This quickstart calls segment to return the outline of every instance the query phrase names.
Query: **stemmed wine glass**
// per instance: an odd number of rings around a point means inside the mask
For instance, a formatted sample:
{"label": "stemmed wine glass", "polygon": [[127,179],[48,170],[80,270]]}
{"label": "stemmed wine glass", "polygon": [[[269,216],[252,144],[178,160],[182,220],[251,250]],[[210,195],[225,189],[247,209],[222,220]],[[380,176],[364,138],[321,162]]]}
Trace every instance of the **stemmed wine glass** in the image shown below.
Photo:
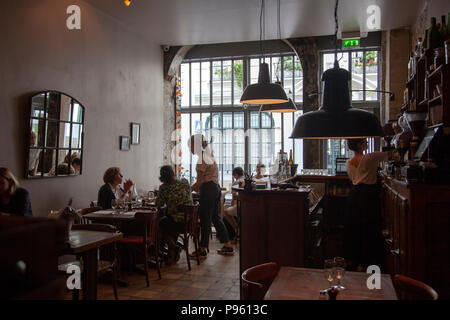
{"label": "stemmed wine glass", "polygon": [[111,207],[114,211],[113,214],[117,213],[119,208],[119,200],[117,199],[112,199],[111,203]]}
{"label": "stemmed wine glass", "polygon": [[335,257],[334,260],[334,266],[333,270],[334,276],[337,281],[337,285],[338,289],[343,290],[344,290],[347,288],[341,284],[342,279],[343,280],[345,273],[346,263],[344,258],[340,257]]}

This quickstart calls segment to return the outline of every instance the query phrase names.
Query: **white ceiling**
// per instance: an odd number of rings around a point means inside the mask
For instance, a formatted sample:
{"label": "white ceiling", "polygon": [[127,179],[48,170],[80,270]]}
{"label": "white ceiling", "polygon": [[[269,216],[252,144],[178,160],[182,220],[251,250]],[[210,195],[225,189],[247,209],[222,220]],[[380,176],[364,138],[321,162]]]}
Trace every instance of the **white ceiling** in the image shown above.
{"label": "white ceiling", "polygon": [[[260,6],[262,0],[133,0],[129,8],[123,4],[123,0],[85,0],[95,7],[115,18],[152,41],[162,45],[182,45],[248,41],[260,40],[259,24]],[[378,5],[381,10],[381,29],[384,30],[413,25],[424,0],[340,0],[338,13],[340,30],[345,31],[352,31],[356,30],[367,31],[366,21],[368,17],[366,11],[369,5]],[[282,38],[328,35],[334,34],[334,0],[281,0],[281,30]],[[277,0],[265,0],[266,11],[266,34],[265,39],[277,39]]]}

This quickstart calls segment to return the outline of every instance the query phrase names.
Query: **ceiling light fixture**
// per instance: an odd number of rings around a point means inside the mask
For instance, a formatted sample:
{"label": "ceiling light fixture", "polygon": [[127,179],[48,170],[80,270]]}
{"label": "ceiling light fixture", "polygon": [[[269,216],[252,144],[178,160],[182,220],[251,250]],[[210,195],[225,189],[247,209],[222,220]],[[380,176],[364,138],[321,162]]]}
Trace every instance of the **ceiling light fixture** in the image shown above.
{"label": "ceiling light fixture", "polygon": [[[262,104],[259,110],[261,112],[285,113],[289,112],[293,112],[297,111],[297,107],[290,97],[287,102],[283,103],[271,104]],[[281,37],[280,16],[281,7],[280,0],[277,0],[277,25],[278,37],[281,44]],[[276,74],[277,80],[278,78],[278,72],[282,57],[281,54],[281,48],[280,50],[280,57],[277,66]],[[279,84],[282,88],[282,83],[278,79],[276,84]],[[293,68],[293,74],[295,73],[294,66]]]}
{"label": "ceiling light fixture", "polygon": [[270,76],[268,64],[264,62],[264,51],[262,48],[264,38],[263,35],[263,28],[265,21],[265,0],[261,0],[260,27],[260,47],[262,55],[262,62],[259,69],[258,83],[249,85],[245,89],[241,97],[240,102],[243,104],[252,104],[256,105],[267,104],[276,104],[288,102],[288,99],[284,90],[279,84],[273,83],[270,82]]}
{"label": "ceiling light fixture", "polygon": [[373,113],[352,107],[350,101],[349,81],[351,80],[351,76],[349,72],[339,67],[339,63],[337,59],[337,43],[338,21],[337,14],[338,4],[338,0],[336,0],[335,10],[334,14],[335,18],[335,57],[334,68],[328,70],[323,73],[322,78],[324,85],[322,107],[316,111],[307,112],[298,118],[290,138],[315,139],[330,139],[359,138],[376,137],[383,136],[382,128],[378,119]]}

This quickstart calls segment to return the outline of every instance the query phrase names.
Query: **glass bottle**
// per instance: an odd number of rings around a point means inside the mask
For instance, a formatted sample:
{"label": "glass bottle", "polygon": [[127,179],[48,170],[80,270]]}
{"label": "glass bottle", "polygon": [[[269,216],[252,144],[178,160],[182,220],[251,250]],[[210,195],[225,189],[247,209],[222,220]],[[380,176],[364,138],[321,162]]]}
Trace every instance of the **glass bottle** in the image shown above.
{"label": "glass bottle", "polygon": [[431,20],[431,25],[429,29],[428,30],[428,48],[433,49],[438,48],[440,45],[440,38],[441,36],[439,30],[437,29],[436,22],[436,17],[432,17]]}
{"label": "glass bottle", "polygon": [[294,164],[293,161],[292,153],[292,149],[290,150],[289,165],[293,165]]}
{"label": "glass bottle", "polygon": [[440,46],[442,46],[443,42],[446,40],[447,34],[447,28],[446,19],[445,15],[442,15],[441,18],[441,25],[439,30],[440,34],[441,44]]}

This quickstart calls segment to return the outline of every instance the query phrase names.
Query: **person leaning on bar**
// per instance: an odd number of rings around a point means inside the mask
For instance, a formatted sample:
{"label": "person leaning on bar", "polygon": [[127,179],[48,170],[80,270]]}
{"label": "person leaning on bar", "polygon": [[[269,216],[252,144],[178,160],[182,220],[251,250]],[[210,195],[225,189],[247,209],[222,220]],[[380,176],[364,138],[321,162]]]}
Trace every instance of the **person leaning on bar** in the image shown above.
{"label": "person leaning on bar", "polygon": [[346,162],[348,176],[352,182],[352,188],[349,194],[344,226],[344,254],[347,261],[349,261],[350,269],[355,269],[358,271],[364,271],[367,266],[374,264],[381,265],[382,261],[382,244],[380,202],[379,190],[377,182],[377,169],[380,162],[385,161],[392,157],[392,151],[363,154],[368,147],[367,139],[347,139],[348,148],[354,152],[354,156]]}

